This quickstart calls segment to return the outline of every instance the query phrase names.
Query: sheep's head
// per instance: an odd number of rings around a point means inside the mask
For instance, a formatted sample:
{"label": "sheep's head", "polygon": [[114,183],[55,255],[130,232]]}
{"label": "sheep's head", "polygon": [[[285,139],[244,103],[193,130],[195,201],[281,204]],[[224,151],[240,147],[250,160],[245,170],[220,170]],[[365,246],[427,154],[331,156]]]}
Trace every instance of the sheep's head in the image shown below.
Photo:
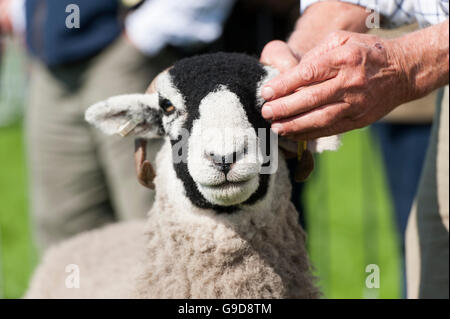
{"label": "sheep's head", "polygon": [[231,211],[240,205],[250,205],[264,197],[267,192],[271,173],[276,170],[278,148],[275,135],[270,131],[270,123],[263,119],[260,111],[264,102],[260,97],[260,87],[278,73],[274,69],[261,65],[256,59],[240,54],[219,53],[207,55],[202,55],[181,60],[168,70],[159,75],[152,84],[147,94],[117,96],[91,106],[86,113],[86,120],[108,134],[131,134],[145,139],[165,137],[170,141],[172,148],[173,166],[177,176],[183,183],[186,195],[194,205],[203,208],[213,208],[224,211]]}

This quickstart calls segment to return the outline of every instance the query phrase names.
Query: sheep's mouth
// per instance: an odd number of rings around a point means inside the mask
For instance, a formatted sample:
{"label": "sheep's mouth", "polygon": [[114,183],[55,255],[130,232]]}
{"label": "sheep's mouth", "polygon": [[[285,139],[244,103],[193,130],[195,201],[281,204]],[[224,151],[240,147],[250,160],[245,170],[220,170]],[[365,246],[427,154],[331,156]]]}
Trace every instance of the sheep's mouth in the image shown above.
{"label": "sheep's mouth", "polygon": [[233,181],[226,179],[225,181],[218,183],[211,184],[199,183],[202,187],[212,190],[218,190],[226,188],[234,188],[243,187],[250,183],[253,179],[254,177],[246,179],[245,180]]}
{"label": "sheep's mouth", "polygon": [[206,200],[215,205],[224,206],[229,206],[236,205],[242,203],[248,199],[257,189],[259,185],[259,179],[257,175],[250,178],[236,180],[234,181],[226,180],[218,181],[215,183],[204,185],[206,184],[197,183],[198,189],[203,196]]}
{"label": "sheep's mouth", "polygon": [[240,187],[244,186],[252,180],[250,179],[246,179],[248,180],[236,181],[231,181],[227,180],[219,184],[215,184],[211,185],[201,184],[202,188],[203,187],[209,188],[213,190],[215,189],[219,189],[235,187]]}

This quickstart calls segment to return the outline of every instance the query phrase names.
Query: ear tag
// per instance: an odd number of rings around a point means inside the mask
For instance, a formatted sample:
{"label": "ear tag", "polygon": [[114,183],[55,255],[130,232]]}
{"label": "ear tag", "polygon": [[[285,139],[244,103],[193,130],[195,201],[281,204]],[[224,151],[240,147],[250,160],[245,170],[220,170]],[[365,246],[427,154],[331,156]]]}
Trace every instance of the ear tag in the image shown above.
{"label": "ear tag", "polygon": [[134,129],[138,126],[138,123],[134,120],[132,119],[128,121],[121,127],[119,128],[118,133],[120,136],[125,137]]}
{"label": "ear tag", "polygon": [[302,182],[306,180],[314,169],[314,159],[311,152],[307,148],[307,141],[299,141],[297,151],[297,164],[295,174],[295,182]]}

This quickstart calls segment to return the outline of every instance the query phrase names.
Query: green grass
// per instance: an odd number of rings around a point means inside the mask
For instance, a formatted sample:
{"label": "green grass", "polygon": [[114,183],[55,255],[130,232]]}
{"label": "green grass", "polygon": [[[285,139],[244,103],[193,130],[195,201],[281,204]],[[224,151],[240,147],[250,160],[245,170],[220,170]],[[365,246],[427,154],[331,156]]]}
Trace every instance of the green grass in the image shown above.
{"label": "green grass", "polygon": [[[315,170],[306,187],[304,200],[307,211],[309,249],[325,298],[400,298],[401,279],[398,240],[394,229],[391,206],[378,148],[372,140],[368,130],[350,132],[344,136],[342,148],[337,152],[324,153],[317,158]],[[27,212],[27,193],[22,128],[19,123],[5,128],[0,128],[0,294],[5,298],[19,298],[26,289],[30,274],[35,263],[35,257],[30,232],[30,221]],[[365,289],[366,274],[365,269],[368,264],[377,264],[380,269],[380,289]]]}
{"label": "green grass", "polygon": [[0,296],[4,298],[16,298],[22,296],[27,286],[30,274],[32,270],[35,260],[30,231],[30,224],[28,216],[28,205],[24,149],[22,130],[22,126],[18,123],[4,128],[0,128]]}
{"label": "green grass", "polygon": [[[304,198],[307,214],[310,254],[326,298],[399,298],[401,294],[399,245],[394,225],[392,209],[378,145],[373,140],[368,129],[346,133],[343,138],[343,145],[339,151],[324,153],[318,157],[317,167],[307,185]],[[380,288],[367,289],[365,283],[367,275],[365,267],[371,263],[379,266]]]}

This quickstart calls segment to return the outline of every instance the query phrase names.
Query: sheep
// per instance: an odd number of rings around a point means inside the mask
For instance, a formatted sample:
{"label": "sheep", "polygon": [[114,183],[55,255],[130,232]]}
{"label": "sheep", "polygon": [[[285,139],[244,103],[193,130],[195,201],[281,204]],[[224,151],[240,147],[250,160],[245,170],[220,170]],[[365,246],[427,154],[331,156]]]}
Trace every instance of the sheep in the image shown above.
{"label": "sheep", "polygon": [[[52,248],[47,252],[33,277],[26,298],[316,298],[320,296],[305,247],[305,234],[298,222],[298,214],[290,200],[291,186],[284,157],[278,150],[276,135],[270,131],[270,123],[262,118],[260,111],[264,102],[260,97],[261,87],[278,73],[275,69],[261,64],[253,57],[235,53],[217,53],[197,56],[180,60],[157,77],[146,94],[135,94],[113,97],[92,106],[86,112],[86,120],[107,134],[132,135],[142,139],[163,138],[165,142],[156,158],[155,201],[146,221],[123,222],[81,234]],[[309,151],[335,150],[339,143],[336,136],[309,142]],[[67,278],[72,274],[66,272],[68,265],[75,265],[79,272],[79,287],[67,286]],[[140,173],[147,162],[141,153],[137,168]],[[154,173],[148,165],[144,174],[152,180]],[[142,178],[144,185],[153,186],[153,182]],[[264,147],[268,147],[270,155],[263,154]]]}

